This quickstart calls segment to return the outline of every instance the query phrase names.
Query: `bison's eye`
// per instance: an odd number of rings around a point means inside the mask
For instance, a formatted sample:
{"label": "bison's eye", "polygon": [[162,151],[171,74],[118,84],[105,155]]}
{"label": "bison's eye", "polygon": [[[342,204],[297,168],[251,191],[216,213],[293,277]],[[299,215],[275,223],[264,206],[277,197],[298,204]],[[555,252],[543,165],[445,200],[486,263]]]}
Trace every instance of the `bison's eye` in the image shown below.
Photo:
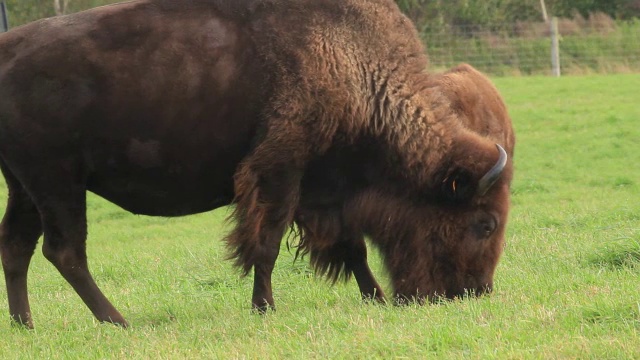
{"label": "bison's eye", "polygon": [[497,227],[497,223],[496,219],[492,216],[484,216],[479,218],[477,222],[472,226],[472,230],[475,234],[478,239],[485,239],[491,236]]}

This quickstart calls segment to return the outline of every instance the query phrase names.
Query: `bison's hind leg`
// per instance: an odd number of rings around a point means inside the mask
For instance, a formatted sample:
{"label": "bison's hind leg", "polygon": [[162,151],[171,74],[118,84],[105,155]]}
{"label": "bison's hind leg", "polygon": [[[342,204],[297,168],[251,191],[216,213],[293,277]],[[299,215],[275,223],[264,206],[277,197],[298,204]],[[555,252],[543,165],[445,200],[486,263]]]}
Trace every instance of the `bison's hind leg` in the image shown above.
{"label": "bison's hind leg", "polygon": [[[95,283],[88,269],[86,253],[86,237],[87,233],[86,212],[86,187],[84,182],[85,176],[78,161],[72,158],[57,157],[53,155],[49,158],[34,159],[26,157],[20,158],[20,173],[12,163],[7,161],[7,167],[15,176],[7,176],[10,187],[14,193],[10,198],[8,211],[3,222],[3,259],[9,266],[5,268],[5,275],[10,274],[8,283],[10,303],[15,307],[10,312],[19,316],[27,315],[25,275],[27,265],[38,237],[43,231],[44,239],[42,250],[45,256],[71,285],[98,320],[126,326],[127,322],[105,297]],[[24,190],[17,186],[16,178]],[[34,204],[39,214],[39,219],[34,209]],[[23,245],[16,245],[18,240],[22,241]],[[13,261],[10,257],[17,257],[18,261]],[[31,201],[26,201],[28,192]],[[23,220],[13,220],[19,216]]]}
{"label": "bison's hind leg", "polygon": [[22,186],[14,176],[3,161],[0,161],[0,167],[5,178],[8,190],[8,201],[4,216],[0,225],[0,251],[6,284],[10,315],[14,322],[29,328],[33,328],[27,289],[27,276],[28,268],[38,240],[42,233],[42,229],[40,215],[35,205]]}
{"label": "bison's hind leg", "polygon": [[76,185],[67,185],[67,190],[61,192],[49,193],[47,202],[37,202],[42,218],[44,233],[43,254],[58,270],[74,289],[99,321],[112,323],[126,327],[128,323],[103,294],[96,284],[88,268],[86,249],[87,226],[86,221],[86,195],[83,187]]}

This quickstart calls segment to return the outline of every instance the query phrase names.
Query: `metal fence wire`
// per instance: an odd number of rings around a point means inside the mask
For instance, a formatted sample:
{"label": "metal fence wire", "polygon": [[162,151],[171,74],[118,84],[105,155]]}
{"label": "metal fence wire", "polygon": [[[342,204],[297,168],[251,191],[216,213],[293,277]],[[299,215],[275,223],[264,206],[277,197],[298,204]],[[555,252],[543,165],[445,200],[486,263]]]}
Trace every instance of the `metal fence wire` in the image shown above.
{"label": "metal fence wire", "polygon": [[482,29],[472,26],[452,26],[441,29],[423,29],[422,34],[430,58],[431,68],[438,70],[449,68],[463,62],[469,63],[480,70],[493,75],[544,75],[555,74],[552,66],[553,36],[557,38],[558,72],[568,74],[609,73],[640,72],[640,20],[625,22],[614,21],[606,16],[599,20],[592,18],[587,20],[557,19],[556,34],[551,23],[532,23],[494,24],[488,29]]}

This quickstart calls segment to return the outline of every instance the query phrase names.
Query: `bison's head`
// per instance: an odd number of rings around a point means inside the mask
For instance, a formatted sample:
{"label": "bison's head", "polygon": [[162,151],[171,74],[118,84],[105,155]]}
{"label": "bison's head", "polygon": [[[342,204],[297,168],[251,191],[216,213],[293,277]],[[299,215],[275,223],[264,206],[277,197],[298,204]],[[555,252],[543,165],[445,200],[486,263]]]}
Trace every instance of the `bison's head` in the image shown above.
{"label": "bison's head", "polygon": [[472,172],[456,167],[444,172],[438,180],[439,187],[434,196],[426,199],[403,191],[391,191],[387,188],[370,189],[359,195],[347,211],[362,228],[380,248],[391,276],[397,299],[422,301],[426,299],[452,298],[468,294],[477,295],[491,291],[493,284],[493,275],[504,246],[504,237],[509,205],[509,183],[511,178],[512,166],[505,151],[499,146],[493,157],[493,165],[484,170],[484,175],[475,178]]}

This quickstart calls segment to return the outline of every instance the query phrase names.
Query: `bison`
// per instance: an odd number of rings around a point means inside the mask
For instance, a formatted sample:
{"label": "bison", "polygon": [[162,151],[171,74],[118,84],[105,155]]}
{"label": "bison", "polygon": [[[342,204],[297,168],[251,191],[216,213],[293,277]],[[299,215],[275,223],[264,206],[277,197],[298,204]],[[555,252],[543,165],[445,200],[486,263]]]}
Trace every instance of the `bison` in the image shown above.
{"label": "bison", "polygon": [[252,306],[262,312],[274,306],[271,277],[284,232],[294,222],[300,230],[300,253],[307,253],[318,270],[334,277],[354,275],[364,297],[384,298],[366,262],[365,234],[380,247],[393,281],[396,298],[421,300],[488,290],[502,248],[512,167],[509,153],[513,145],[508,119],[495,89],[482,77],[471,71],[470,81],[456,80],[456,71],[439,78],[426,73],[427,57],[416,30],[392,0],[137,0],[34,22],[0,35],[0,166],[10,194],[0,229],[0,247],[11,318],[24,326],[33,327],[27,292],[27,270],[37,242],[43,233],[43,254],[72,286],[98,320],[127,326],[126,320],[99,290],[88,268],[86,253],[86,191],[90,191],[133,213],[160,216],[179,216],[202,212],[233,203],[235,227],[225,240],[243,274],[254,273]]}
{"label": "bison", "polygon": [[[439,201],[416,199],[414,190],[401,188],[403,182],[380,180],[354,191],[330,211],[315,209],[313,214],[303,213],[313,206],[303,202],[296,222],[302,229],[302,240],[298,254],[309,254],[318,273],[327,275],[334,281],[354,275],[363,297],[384,300],[384,293],[366,264],[366,249],[363,234],[368,234],[375,245],[381,249],[392,277],[396,299],[402,302],[408,299],[438,299],[443,296],[451,298],[471,292],[476,295],[492,290],[493,274],[504,245],[504,234],[509,208],[509,187],[513,172],[511,160],[515,143],[515,136],[506,107],[497,90],[488,78],[468,64],[463,64],[442,74],[431,74],[428,87],[444,96],[448,103],[449,112],[455,115],[456,122],[484,138],[504,146],[506,154],[489,173],[493,185],[483,184],[474,190],[483,196],[474,196],[464,201],[455,200],[457,196],[462,196],[466,180],[462,173],[444,179]],[[338,163],[345,169],[356,167],[352,178],[377,168],[378,160],[361,153],[351,158],[345,158],[345,148],[319,164],[309,167],[305,175],[320,187],[331,183],[331,178],[344,179],[346,172],[337,175]],[[315,196],[322,195],[317,201],[326,202],[340,185],[334,184],[323,193],[312,187]],[[357,167],[364,161],[371,161],[371,169]],[[303,192],[310,187],[303,182]],[[303,196],[304,201],[314,196]]]}

